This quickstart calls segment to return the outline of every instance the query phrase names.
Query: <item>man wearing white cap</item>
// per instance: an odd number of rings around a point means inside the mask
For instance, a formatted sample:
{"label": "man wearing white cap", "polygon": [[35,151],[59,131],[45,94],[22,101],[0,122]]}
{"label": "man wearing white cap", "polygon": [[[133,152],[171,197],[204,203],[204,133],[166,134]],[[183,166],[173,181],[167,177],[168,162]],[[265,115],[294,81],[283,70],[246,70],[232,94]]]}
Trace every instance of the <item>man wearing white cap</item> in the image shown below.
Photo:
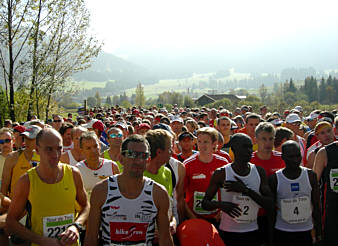
{"label": "man wearing white cap", "polygon": [[95,119],[93,119],[86,124],[82,125],[83,127],[88,129],[89,131],[93,131],[95,132],[97,136],[100,141],[101,154],[105,151],[109,149],[109,145],[108,147],[101,139],[102,133],[104,132],[105,128],[104,123],[103,125],[102,121]]}
{"label": "man wearing white cap", "polygon": [[286,118],[285,123],[285,127],[286,127],[294,132],[294,140],[299,143],[301,151],[302,157],[304,157],[306,146],[305,139],[302,137],[298,135],[297,135],[302,121],[299,115],[295,113],[290,113]]}
{"label": "man wearing white cap", "polygon": [[182,131],[183,123],[183,119],[180,117],[175,116],[171,118],[171,122],[170,125],[173,131],[176,135],[177,137]]}

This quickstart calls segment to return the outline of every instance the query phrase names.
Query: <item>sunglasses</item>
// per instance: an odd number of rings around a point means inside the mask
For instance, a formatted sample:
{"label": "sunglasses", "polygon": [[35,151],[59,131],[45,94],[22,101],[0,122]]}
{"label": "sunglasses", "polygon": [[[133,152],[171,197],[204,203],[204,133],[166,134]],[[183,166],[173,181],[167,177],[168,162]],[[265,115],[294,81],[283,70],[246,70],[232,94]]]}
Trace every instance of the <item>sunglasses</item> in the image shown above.
{"label": "sunglasses", "polygon": [[0,144],[10,143],[12,140],[13,139],[3,139],[5,140],[0,140]]}
{"label": "sunglasses", "polygon": [[126,157],[132,159],[134,159],[139,158],[143,160],[147,160],[149,158],[150,154],[149,152],[140,152],[129,150],[126,150],[122,151],[122,154]]}
{"label": "sunglasses", "polygon": [[53,122],[62,122],[62,120],[53,120]]}
{"label": "sunglasses", "polygon": [[122,138],[123,136],[124,135],[120,133],[116,134],[113,133],[109,135],[111,138]]}

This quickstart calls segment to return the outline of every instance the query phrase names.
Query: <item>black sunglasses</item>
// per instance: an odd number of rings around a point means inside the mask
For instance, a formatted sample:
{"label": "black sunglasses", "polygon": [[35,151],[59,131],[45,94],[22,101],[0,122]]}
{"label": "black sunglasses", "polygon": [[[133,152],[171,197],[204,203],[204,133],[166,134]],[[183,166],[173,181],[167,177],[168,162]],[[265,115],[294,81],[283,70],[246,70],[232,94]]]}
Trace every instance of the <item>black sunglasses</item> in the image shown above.
{"label": "black sunglasses", "polygon": [[146,160],[148,159],[150,155],[149,152],[140,152],[129,150],[125,150],[121,152],[123,153],[122,154],[126,157],[132,159],[141,158],[142,160]]}

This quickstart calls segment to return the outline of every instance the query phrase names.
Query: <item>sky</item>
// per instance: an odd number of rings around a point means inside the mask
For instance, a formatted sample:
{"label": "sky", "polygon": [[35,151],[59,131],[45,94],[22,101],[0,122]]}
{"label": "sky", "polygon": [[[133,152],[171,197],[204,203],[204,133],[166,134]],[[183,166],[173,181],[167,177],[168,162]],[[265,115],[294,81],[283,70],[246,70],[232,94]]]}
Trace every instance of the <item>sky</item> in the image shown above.
{"label": "sky", "polygon": [[326,32],[337,32],[338,24],[338,16],[336,12],[338,5],[338,1],[323,0],[319,1],[305,0],[210,0],[206,1],[192,0],[141,0],[85,0],[91,15],[91,32],[105,43],[103,50],[107,52],[114,53],[122,49],[136,50],[141,49],[168,49],[183,50],[194,47],[207,49],[211,47],[220,45],[224,46],[231,45],[236,47],[247,46],[261,46],[308,34],[316,36],[317,33],[322,34]]}

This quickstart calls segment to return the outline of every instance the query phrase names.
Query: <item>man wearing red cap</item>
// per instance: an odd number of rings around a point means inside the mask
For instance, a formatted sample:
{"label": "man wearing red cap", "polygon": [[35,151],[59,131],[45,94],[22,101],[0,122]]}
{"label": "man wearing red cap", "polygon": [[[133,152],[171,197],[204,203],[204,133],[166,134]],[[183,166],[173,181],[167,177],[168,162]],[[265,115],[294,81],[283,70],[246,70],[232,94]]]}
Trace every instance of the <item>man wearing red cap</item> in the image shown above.
{"label": "man wearing red cap", "polygon": [[102,122],[102,121],[95,119],[92,120],[86,124],[82,125],[90,131],[94,131],[99,139],[100,140],[101,154],[105,151],[109,149],[109,148],[101,139],[102,133],[104,132],[105,128],[103,123]]}
{"label": "man wearing red cap", "polygon": [[21,149],[24,145],[24,140],[23,136],[20,136],[22,135],[20,134],[24,132],[26,128],[24,126],[18,125],[13,128],[14,140],[14,144],[13,149],[16,150]]}

